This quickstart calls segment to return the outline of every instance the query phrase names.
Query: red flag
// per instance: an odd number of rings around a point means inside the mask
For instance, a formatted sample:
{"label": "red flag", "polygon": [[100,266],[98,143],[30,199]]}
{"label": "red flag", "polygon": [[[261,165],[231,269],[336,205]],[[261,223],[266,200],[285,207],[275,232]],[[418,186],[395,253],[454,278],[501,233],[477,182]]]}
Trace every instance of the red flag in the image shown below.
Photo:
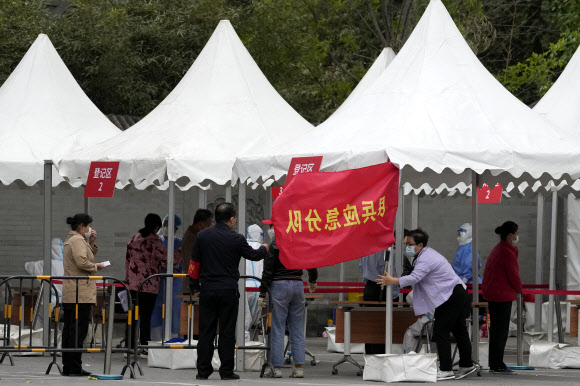
{"label": "red flag", "polygon": [[298,174],[274,203],[272,219],[275,227],[276,243],[280,251],[280,259],[286,268],[293,269],[314,268],[331,265],[359,258],[385,249],[394,243],[393,226],[398,203],[399,170],[389,162],[364,168],[339,172]]}

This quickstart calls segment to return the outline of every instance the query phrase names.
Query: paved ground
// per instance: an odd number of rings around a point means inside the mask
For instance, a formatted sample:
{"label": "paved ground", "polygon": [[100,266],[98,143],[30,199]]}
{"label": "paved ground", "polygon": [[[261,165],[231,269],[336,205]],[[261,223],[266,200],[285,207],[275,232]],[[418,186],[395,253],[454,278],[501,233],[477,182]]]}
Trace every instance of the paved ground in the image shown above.
{"label": "paved ground", "polygon": [[[340,358],[342,354],[326,353],[326,340],[322,338],[308,338],[307,347],[316,355],[319,362],[316,366],[311,366],[308,362],[305,367],[306,378],[299,380],[287,378],[291,368],[283,369],[284,378],[275,380],[265,378],[260,380],[258,373],[251,372],[241,374],[242,380],[235,382],[220,381],[216,372],[208,381],[196,382],[195,377],[195,370],[173,370],[155,369],[144,366],[145,375],[134,380],[126,376],[123,382],[127,384],[154,385],[195,385],[206,386],[228,384],[253,386],[279,384],[308,385],[354,385],[371,384],[357,377],[355,368],[349,365],[342,365],[339,369],[339,375],[331,375],[332,364]],[[61,377],[54,368],[51,375],[43,375],[50,361],[49,357],[14,357],[16,366],[12,367],[5,363],[0,366],[0,385],[25,385],[36,384],[61,385],[94,384],[100,381],[92,381],[82,378]],[[446,381],[454,384],[479,385],[524,385],[528,386],[541,385],[570,384],[580,384],[580,370],[536,370],[532,371],[520,371],[518,375],[512,376],[497,376],[484,371],[482,377],[472,376],[462,381]],[[86,370],[98,373],[103,371],[104,354],[84,354],[83,358]],[[124,363],[122,354],[113,354],[112,373],[119,374]],[[506,362],[510,364],[515,364],[515,352],[513,339],[509,340]],[[353,358],[362,363],[363,356],[354,354]],[[526,357],[523,364],[527,364]]]}

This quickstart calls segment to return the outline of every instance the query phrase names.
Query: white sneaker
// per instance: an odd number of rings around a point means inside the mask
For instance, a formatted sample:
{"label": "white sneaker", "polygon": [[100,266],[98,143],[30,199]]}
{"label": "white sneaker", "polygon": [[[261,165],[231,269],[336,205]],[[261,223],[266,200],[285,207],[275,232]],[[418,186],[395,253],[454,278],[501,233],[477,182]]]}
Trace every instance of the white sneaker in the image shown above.
{"label": "white sneaker", "polygon": [[302,367],[299,368],[293,367],[291,374],[290,373],[289,377],[294,378],[304,378],[304,374],[303,369]]}
{"label": "white sneaker", "polygon": [[446,380],[455,379],[455,375],[453,371],[440,371],[440,369],[437,373],[437,381],[441,381]]}
{"label": "white sneaker", "polygon": [[460,367],[460,368],[456,376],[455,375],[455,379],[461,379],[477,371],[477,367],[476,366],[473,366],[469,367]]}
{"label": "white sneaker", "polygon": [[268,369],[264,374],[265,377],[274,378],[282,378],[282,373],[280,369],[281,368],[271,367],[273,368],[268,368]]}

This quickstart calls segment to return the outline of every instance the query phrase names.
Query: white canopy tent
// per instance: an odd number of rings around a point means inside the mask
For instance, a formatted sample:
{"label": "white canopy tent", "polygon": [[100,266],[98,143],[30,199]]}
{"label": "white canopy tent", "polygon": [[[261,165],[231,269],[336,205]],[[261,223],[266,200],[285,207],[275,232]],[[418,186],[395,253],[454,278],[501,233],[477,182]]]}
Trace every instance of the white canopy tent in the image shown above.
{"label": "white canopy tent", "polygon": [[[559,127],[564,135],[571,138],[580,138],[580,48],[575,53],[562,73],[546,94],[534,108],[534,111]],[[568,200],[567,258],[567,287],[571,290],[580,289],[580,262],[578,258],[580,251],[580,199]],[[565,193],[572,193],[577,196],[580,190],[580,181],[576,181],[570,188],[562,189]],[[551,261],[550,270],[550,285],[555,281],[554,262]],[[553,192],[553,201],[557,200],[556,192]],[[553,222],[555,222],[555,212],[553,212]],[[549,329],[553,324],[553,320],[551,320]]]}
{"label": "white canopy tent", "polygon": [[[64,181],[57,173],[53,180],[52,158],[79,148],[92,146],[96,143],[114,136],[120,132],[99,110],[90,100],[78,85],[46,35],[41,34],[31,46],[21,61],[0,89],[0,181],[6,185],[19,181],[30,187],[44,180],[44,233],[43,247],[44,275],[50,275],[51,263],[51,223],[52,201],[51,188]],[[48,304],[50,297],[50,290],[44,290],[43,304]],[[45,314],[43,329],[47,332],[49,319]],[[49,334],[44,334],[45,344]]]}
{"label": "white canopy tent", "polygon": [[86,182],[90,161],[106,161],[113,160],[121,162],[117,180],[124,184],[131,183],[143,188],[152,185],[161,185],[168,181],[174,181],[179,188],[184,189],[205,184],[211,181],[221,186],[230,181],[232,167],[237,156],[287,142],[309,131],[313,127],[286,103],[266,79],[238,37],[229,21],[225,20],[220,22],[207,44],[182,80],[160,105],[135,125],[118,136],[102,143],[97,147],[70,154],[56,162],[60,174],[71,182]]}
{"label": "white canopy tent", "polygon": [[[44,162],[78,149],[85,148],[112,137],[120,132],[90,100],[79,86],[54,48],[48,36],[41,34],[31,46],[21,61],[0,89],[0,181],[7,185],[19,180],[25,184],[31,186],[44,179]],[[58,184],[64,180],[57,174],[53,181],[53,186]]]}
{"label": "white canopy tent", "polygon": [[[224,19],[219,24],[203,50],[180,82],[158,107],[135,125],[118,136],[103,142],[97,147],[75,152],[55,161],[60,174],[69,182],[86,182],[90,161],[121,161],[117,181],[122,185],[130,183],[141,189],[154,185],[160,188],[169,187],[169,239],[173,239],[174,187],[186,190],[193,186],[205,187],[211,182],[220,185],[230,183],[232,167],[237,156],[286,142],[311,130],[313,126],[300,116],[276,91],[263,74],[235,32],[230,22]],[[239,231],[245,232],[245,185],[240,183]],[[173,244],[169,243],[167,272],[173,272]],[[243,345],[244,306],[240,308],[241,330],[237,335],[242,341],[237,343]],[[171,300],[166,300],[166,327],[171,325]],[[231,186],[226,188],[226,200],[231,201]],[[238,365],[243,365],[243,355],[238,355]],[[245,272],[245,264],[241,264],[241,273]],[[171,289],[171,280],[167,284]]]}
{"label": "white canopy tent", "polygon": [[[233,180],[263,181],[272,177],[277,180],[283,177],[293,156],[324,155],[321,171],[334,171],[361,167],[388,161],[398,164],[402,171],[402,183],[408,182],[411,187],[454,187],[461,183],[470,184],[473,190],[483,182],[508,184],[559,179],[570,181],[580,176],[580,155],[578,143],[561,136],[554,126],[534,113],[505,89],[484,67],[470,49],[440,0],[432,0],[423,16],[405,45],[380,78],[354,101],[312,132],[289,143],[251,155],[239,157],[234,166]],[[477,200],[473,200],[473,250],[477,251]],[[402,243],[402,219],[397,224],[398,244]],[[390,344],[390,317],[387,317],[387,348]],[[401,259],[402,248],[397,248],[397,260]],[[474,299],[478,288],[477,281],[474,285]],[[402,186],[398,200],[402,203]],[[478,256],[474,253],[474,267]]]}

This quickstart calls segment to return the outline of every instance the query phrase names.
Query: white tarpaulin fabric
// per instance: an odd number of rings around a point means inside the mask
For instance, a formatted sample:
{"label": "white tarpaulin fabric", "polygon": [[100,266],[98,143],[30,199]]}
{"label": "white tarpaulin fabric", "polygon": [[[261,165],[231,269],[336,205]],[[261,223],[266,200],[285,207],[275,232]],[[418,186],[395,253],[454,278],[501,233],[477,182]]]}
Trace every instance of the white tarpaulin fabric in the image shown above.
{"label": "white tarpaulin fabric", "polygon": [[397,355],[386,354],[374,355],[364,355],[365,363],[363,375],[363,380],[368,381],[375,381],[391,383],[392,382],[436,382],[437,378],[437,354],[423,354],[409,353],[411,354]]}
{"label": "white tarpaulin fabric", "polygon": [[223,185],[230,180],[232,167],[237,156],[286,142],[312,129],[312,125],[302,118],[276,91],[268,81],[252,58],[235,32],[229,21],[225,20],[220,22],[210,39],[192,66],[181,81],[159,106],[135,125],[118,136],[102,143],[97,147],[73,153],[56,162],[59,173],[70,181],[86,181],[90,161],[121,161],[117,179],[123,184],[131,183],[142,189],[152,185],[163,185],[167,180],[176,182],[177,186],[184,189],[210,181]]}
{"label": "white tarpaulin fabric", "polygon": [[[571,137],[580,137],[580,48],[575,53],[558,79],[534,108],[535,112],[557,125],[565,134]],[[567,257],[567,290],[580,290],[580,201],[570,196],[568,202],[568,212]],[[580,189],[580,183],[576,182],[568,191],[577,196]]]}
{"label": "white tarpaulin fabric", "polygon": [[540,117],[506,90],[485,68],[473,53],[440,0],[431,0],[430,4],[405,45],[376,82],[354,101],[307,135],[287,144],[238,158],[234,167],[233,179],[260,181],[273,177],[277,180],[284,176],[292,156],[324,155],[321,171],[335,171],[372,165],[390,160],[404,170],[404,182],[410,182],[414,188],[427,182],[433,189],[445,182],[450,186],[471,182],[470,169],[482,175],[482,182],[490,181],[504,171],[510,180],[529,181],[547,177],[571,179],[580,176],[580,146],[569,138],[563,138],[553,124]]}
{"label": "white tarpaulin fabric", "polygon": [[[21,61],[0,89],[0,181],[7,185],[19,179],[29,187],[44,179],[44,161],[84,147],[90,146],[114,136],[120,132],[99,110],[84,93],[71,74],[46,35],[40,34]],[[54,187],[63,181],[55,171],[53,179]]]}
{"label": "white tarpaulin fabric", "polygon": [[580,347],[572,346],[564,344],[540,341],[534,341],[530,348],[529,365],[534,367],[555,369],[568,368],[580,368]]}

